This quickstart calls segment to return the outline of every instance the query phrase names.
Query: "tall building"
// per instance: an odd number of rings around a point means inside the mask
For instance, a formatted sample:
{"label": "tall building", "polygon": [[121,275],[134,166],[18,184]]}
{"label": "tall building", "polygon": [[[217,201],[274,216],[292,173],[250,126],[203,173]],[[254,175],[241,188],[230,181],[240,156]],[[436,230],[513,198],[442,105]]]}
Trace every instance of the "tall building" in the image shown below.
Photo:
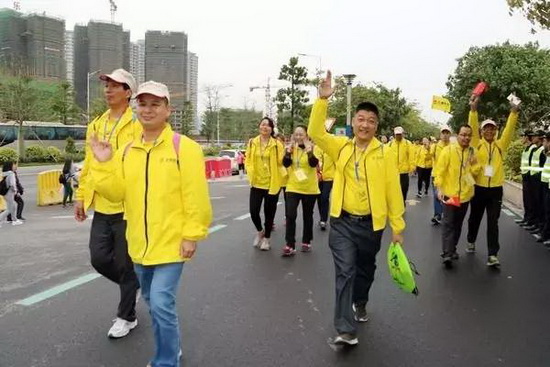
{"label": "tall building", "polygon": [[192,104],[194,109],[195,115],[194,122],[196,131],[200,131],[200,122],[198,116],[198,57],[195,53],[189,52],[188,63],[188,76],[189,80],[188,87],[188,92],[189,100]]}
{"label": "tall building", "polygon": [[65,50],[66,72],[66,80],[72,85],[74,85],[74,31],[65,31]]}
{"label": "tall building", "polygon": [[145,40],[140,40],[134,43],[131,43],[130,58],[130,71],[135,77],[138,84],[141,84],[145,82]]}
{"label": "tall building", "polygon": [[138,84],[140,84],[138,80],[137,80],[139,57],[139,47],[137,43],[132,42],[130,48],[130,67],[128,71],[135,77]]}
{"label": "tall building", "polygon": [[44,14],[34,14],[24,15],[9,9],[0,9],[0,61],[4,66],[13,71],[17,69],[37,78],[52,80],[62,80],[66,78],[64,34],[65,30],[65,20],[48,16]]}
{"label": "tall building", "polygon": [[115,69],[120,68],[130,69],[130,33],[124,31],[121,24],[109,23],[90,21],[87,26],[80,25],[76,25],[74,29],[74,83],[77,103],[82,109],[87,109],[88,94],[87,96],[88,76],[90,83],[90,101],[101,97],[101,84],[98,77],[103,73],[108,73]]}
{"label": "tall building", "polygon": [[181,129],[182,114],[184,102],[190,99],[188,98],[187,53],[187,35],[182,32],[173,32],[147,31],[145,37],[145,80],[152,80],[166,84],[169,89],[171,96],[171,103],[173,108],[172,119],[172,124],[175,130]]}

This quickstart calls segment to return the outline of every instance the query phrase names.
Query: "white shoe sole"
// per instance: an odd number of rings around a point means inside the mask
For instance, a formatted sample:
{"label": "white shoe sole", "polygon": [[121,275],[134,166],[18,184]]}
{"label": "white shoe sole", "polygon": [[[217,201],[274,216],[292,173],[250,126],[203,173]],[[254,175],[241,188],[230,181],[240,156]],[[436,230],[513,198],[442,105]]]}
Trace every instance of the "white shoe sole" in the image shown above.
{"label": "white shoe sole", "polygon": [[334,344],[337,345],[346,345],[353,346],[358,345],[358,340],[357,338],[349,340],[338,337],[337,336],[334,340]]}
{"label": "white shoe sole", "polygon": [[122,338],[126,336],[130,333],[130,331],[137,327],[138,324],[137,319],[134,322],[130,323],[129,327],[126,331],[121,334],[113,335],[109,330],[108,335],[108,337],[112,339],[118,339]]}

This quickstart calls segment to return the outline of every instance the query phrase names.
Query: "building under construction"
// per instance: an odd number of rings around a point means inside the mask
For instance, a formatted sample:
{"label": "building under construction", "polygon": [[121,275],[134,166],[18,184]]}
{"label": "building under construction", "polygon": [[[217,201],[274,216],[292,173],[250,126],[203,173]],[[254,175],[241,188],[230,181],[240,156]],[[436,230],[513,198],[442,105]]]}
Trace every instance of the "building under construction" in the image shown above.
{"label": "building under construction", "polygon": [[88,76],[90,83],[90,101],[101,97],[101,84],[99,81],[99,75],[103,73],[109,73],[115,69],[120,68],[130,69],[130,32],[124,31],[121,24],[90,21],[87,26],[80,25],[76,25],[74,29],[74,82],[77,103],[81,108],[86,109],[88,100],[87,96],[88,84]]}
{"label": "building under construction", "polygon": [[24,15],[10,9],[0,9],[0,64],[12,73],[23,73],[40,79],[51,80],[64,80],[66,76],[64,42],[65,20],[48,16],[44,14],[34,14]]}

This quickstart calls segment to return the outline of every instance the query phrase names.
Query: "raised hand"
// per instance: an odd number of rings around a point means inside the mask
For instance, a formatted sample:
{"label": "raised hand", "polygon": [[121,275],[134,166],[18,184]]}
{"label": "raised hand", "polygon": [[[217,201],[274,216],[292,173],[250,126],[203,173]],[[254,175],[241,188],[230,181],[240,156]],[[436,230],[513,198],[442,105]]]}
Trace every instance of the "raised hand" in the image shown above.
{"label": "raised hand", "polygon": [[321,82],[319,88],[318,87],[319,97],[322,99],[327,99],[331,97],[334,92],[334,88],[332,86],[332,74],[330,70],[327,73],[326,78],[321,80]]}
{"label": "raised hand", "polygon": [[309,139],[305,139],[304,142],[305,148],[305,152],[307,153],[312,152],[313,148],[313,144],[312,143]]}
{"label": "raised hand", "polygon": [[472,95],[469,102],[470,107],[471,111],[477,111],[478,106],[480,97],[478,96]]}
{"label": "raised hand", "polygon": [[106,141],[100,141],[96,135],[92,135],[90,142],[90,146],[96,160],[100,162],[105,162],[109,161],[112,157],[113,151],[112,147],[110,143]]}

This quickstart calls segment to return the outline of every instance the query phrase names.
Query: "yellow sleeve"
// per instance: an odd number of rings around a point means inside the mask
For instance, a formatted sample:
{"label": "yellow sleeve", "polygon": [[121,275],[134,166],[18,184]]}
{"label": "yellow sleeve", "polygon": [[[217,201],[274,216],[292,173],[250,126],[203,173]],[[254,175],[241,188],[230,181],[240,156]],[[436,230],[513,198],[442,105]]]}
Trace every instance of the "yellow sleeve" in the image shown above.
{"label": "yellow sleeve", "polygon": [[478,149],[472,148],[473,149],[473,153],[472,153],[476,158],[476,164],[472,165],[471,164],[470,170],[471,174],[475,177],[481,172],[482,168],[482,166],[479,161],[479,156],[477,150]]}
{"label": "yellow sleeve", "polygon": [[247,145],[246,151],[245,154],[245,168],[247,175],[248,181],[249,181],[251,185],[253,181],[254,168],[254,164],[253,159],[254,159],[252,149],[252,139],[250,139]]}
{"label": "yellow sleeve", "polygon": [[386,200],[388,207],[388,215],[390,226],[395,234],[399,234],[403,232],[406,225],[403,217],[405,209],[400,185],[399,172],[396,162],[396,156],[394,152],[389,150],[385,155],[386,179]]}
{"label": "yellow sleeve", "polygon": [[83,166],[80,174],[78,188],[75,193],[75,197],[77,201],[84,201],[84,194],[87,190],[86,188],[89,183],[90,166],[93,160],[93,154],[90,149],[89,144],[90,139],[95,131],[95,124],[97,120],[96,118],[93,122],[88,125],[86,133],[85,150],[85,157]]}
{"label": "yellow sleeve", "polygon": [[439,190],[443,185],[445,177],[445,173],[449,164],[450,156],[450,147],[446,147],[442,149],[435,168],[434,180],[434,184]]}
{"label": "yellow sleeve", "polygon": [[123,174],[123,155],[126,147],[123,147],[117,151],[112,159],[106,162],[99,162],[91,157],[92,165],[90,171],[90,175],[94,182],[94,187],[95,191],[108,200],[112,202],[120,202],[124,200],[125,194],[125,182]]}
{"label": "yellow sleeve", "polygon": [[317,99],[313,106],[308,127],[308,134],[312,139],[320,148],[323,151],[335,162],[338,160],[338,156],[340,151],[348,141],[348,139],[344,137],[338,137],[330,134],[326,131],[325,122],[327,116],[328,104],[328,99]]}
{"label": "yellow sleeve", "polygon": [[472,128],[472,138],[471,145],[478,147],[480,142],[479,123],[478,111],[471,111],[470,109],[468,121],[468,125]]}
{"label": "yellow sleeve", "polygon": [[509,116],[504,130],[501,137],[498,141],[498,143],[503,153],[506,154],[508,148],[511,142],[513,136],[515,132],[518,120],[518,112],[511,111]]}
{"label": "yellow sleeve", "polygon": [[414,172],[416,169],[416,162],[417,146],[412,143],[409,140],[408,142],[409,162],[409,172]]}
{"label": "yellow sleeve", "polygon": [[180,172],[181,184],[182,202],[185,220],[182,227],[182,239],[192,241],[199,241],[204,239],[208,236],[208,232],[212,219],[212,210],[209,193],[208,183],[205,174],[205,162],[203,153],[201,147],[196,143],[187,139],[182,140],[182,147],[180,147],[180,156],[184,157],[184,168]]}

